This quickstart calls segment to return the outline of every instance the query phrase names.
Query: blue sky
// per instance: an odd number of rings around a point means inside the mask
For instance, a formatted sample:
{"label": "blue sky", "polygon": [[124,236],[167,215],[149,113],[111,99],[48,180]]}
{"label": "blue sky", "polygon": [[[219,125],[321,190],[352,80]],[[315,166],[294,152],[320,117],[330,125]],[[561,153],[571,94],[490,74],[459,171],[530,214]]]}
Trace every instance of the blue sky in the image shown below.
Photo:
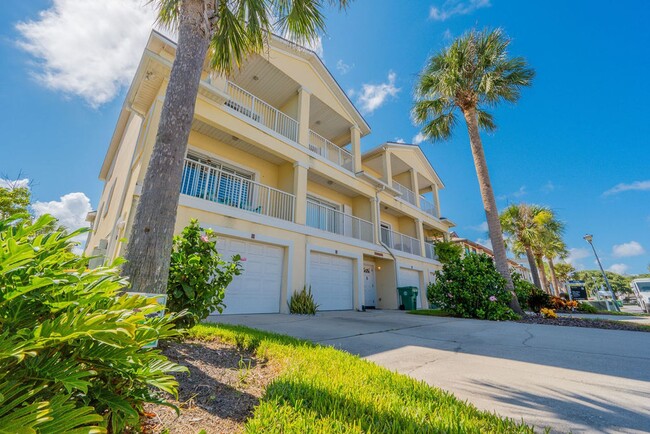
{"label": "blue sky", "polygon": [[[514,0],[355,0],[346,12],[328,10],[327,31],[321,40],[322,57],[332,73],[364,113],[374,132],[363,140],[364,151],[387,140],[415,141],[418,131],[409,118],[414,80],[428,57],[448,44],[450,40],[472,27],[503,27],[512,40],[511,53],[524,56],[538,73],[533,87],[524,91],[519,104],[494,110],[499,129],[493,134],[482,136],[499,207],[522,201],[550,205],[567,225],[566,242],[572,250],[571,261],[580,268],[594,268],[594,259],[582,237],[586,232],[594,233],[594,240],[606,268],[629,273],[645,272],[650,260],[650,183],[648,87],[650,4],[643,0],[616,1],[571,1],[525,2]],[[139,0],[114,0],[110,2],[87,2],[83,0],[5,0],[0,19],[0,124],[3,130],[0,175],[16,176],[20,170],[32,181],[33,196],[44,210],[55,211],[73,225],[81,221],[86,208],[97,205],[102,186],[97,177],[135,63],[139,58],[150,23],[151,13],[140,7]],[[440,196],[443,214],[457,223],[457,232],[473,240],[485,240],[484,216],[465,128],[460,123],[451,141],[420,144],[447,186]]]}

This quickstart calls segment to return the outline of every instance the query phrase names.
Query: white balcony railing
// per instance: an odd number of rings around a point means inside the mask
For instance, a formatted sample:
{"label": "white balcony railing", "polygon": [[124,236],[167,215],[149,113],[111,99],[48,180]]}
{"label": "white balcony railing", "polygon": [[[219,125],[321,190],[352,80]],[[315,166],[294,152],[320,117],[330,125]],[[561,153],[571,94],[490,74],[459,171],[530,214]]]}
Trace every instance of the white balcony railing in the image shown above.
{"label": "white balcony railing", "polygon": [[420,199],[420,209],[421,209],[428,214],[429,214],[435,217],[438,217],[436,209],[435,204],[427,199],[423,196],[421,194]]}
{"label": "white balcony railing", "polygon": [[390,248],[420,256],[421,254],[420,247],[420,243],[418,239],[409,236],[398,232],[393,231],[387,228],[381,227],[381,241]]}
{"label": "white balcony railing", "polygon": [[432,259],[437,260],[438,258],[437,254],[435,252],[435,244],[427,242],[425,242],[425,255],[428,259]]}
{"label": "white balcony railing", "polygon": [[298,134],[298,122],[294,119],[231,82],[227,80],[226,85],[226,92],[230,98],[225,105],[258,123],[293,141],[297,142]]}
{"label": "white balcony railing", "polygon": [[353,171],[353,154],[342,148],[336,145],[327,139],[311,130],[310,129],[309,140],[309,146],[310,150],[324,157],[342,167],[350,171]]}
{"label": "white balcony railing", "polygon": [[211,166],[188,159],[185,159],[181,185],[181,193],[206,200],[223,204],[251,212],[294,222],[294,207],[295,199],[293,195]]}
{"label": "white balcony railing", "polygon": [[338,234],[369,242],[373,242],[373,226],[371,222],[359,218],[322,205],[309,200],[307,202],[307,216],[306,221],[308,226],[329,232]]}
{"label": "white balcony railing", "polygon": [[417,205],[416,202],[416,197],[414,192],[405,186],[401,184],[394,180],[393,180],[392,184],[395,189],[401,193],[401,198],[409,203],[413,205]]}

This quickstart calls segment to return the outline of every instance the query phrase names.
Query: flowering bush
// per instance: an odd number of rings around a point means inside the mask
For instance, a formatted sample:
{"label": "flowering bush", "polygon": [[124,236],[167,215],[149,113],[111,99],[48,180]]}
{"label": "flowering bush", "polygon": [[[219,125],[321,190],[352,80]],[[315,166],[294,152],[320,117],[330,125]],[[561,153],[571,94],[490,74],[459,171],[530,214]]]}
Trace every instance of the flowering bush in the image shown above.
{"label": "flowering bush", "polygon": [[199,225],[197,220],[192,220],[188,226],[184,228],[181,234],[174,237],[167,292],[168,296],[167,308],[173,312],[179,312],[185,309],[190,313],[178,319],[177,325],[184,328],[192,327],[216,310],[222,313],[225,290],[235,276],[241,273],[240,259],[239,255],[235,255],[230,262],[224,261],[218,253],[216,247],[216,237],[211,229],[203,230]]}
{"label": "flowering bush", "polygon": [[540,312],[543,318],[553,319],[557,318],[557,314],[556,314],[555,310],[547,308],[542,308],[540,311]]}
{"label": "flowering bush", "polygon": [[491,259],[485,255],[471,254],[461,259],[455,259],[443,265],[442,271],[436,272],[436,280],[428,286],[427,295],[429,302],[459,317],[498,320],[515,319],[516,315],[508,306],[511,296],[505,287],[506,282],[496,269]]}
{"label": "flowering bush", "polygon": [[555,296],[551,296],[550,299],[550,303],[552,308],[556,310],[562,310],[566,308],[566,302],[563,298]]}

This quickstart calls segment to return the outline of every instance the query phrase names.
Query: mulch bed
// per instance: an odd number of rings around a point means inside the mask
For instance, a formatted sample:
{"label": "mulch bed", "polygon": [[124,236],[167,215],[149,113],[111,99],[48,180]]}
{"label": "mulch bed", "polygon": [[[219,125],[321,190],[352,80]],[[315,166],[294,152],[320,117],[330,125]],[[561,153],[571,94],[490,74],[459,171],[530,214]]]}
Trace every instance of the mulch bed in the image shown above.
{"label": "mulch bed", "polygon": [[145,411],[149,417],[144,427],[146,433],[194,434],[204,429],[206,433],[231,433],[242,432],[245,422],[251,415],[263,394],[266,387],[277,375],[277,369],[271,364],[257,358],[251,353],[218,341],[187,341],[176,343],[164,343],[163,353],[171,360],[187,367],[191,374],[176,374],[179,385],[179,399],[167,398],[182,410],[179,417],[172,408],[160,405],[146,404]]}
{"label": "mulch bed", "polygon": [[631,331],[637,331],[650,332],[649,328],[640,327],[636,324],[623,321],[619,321],[595,319],[560,317],[554,319],[550,318],[544,318],[540,315],[534,314],[536,315],[527,315],[516,322],[529,323],[550,325],[563,326],[581,327]]}

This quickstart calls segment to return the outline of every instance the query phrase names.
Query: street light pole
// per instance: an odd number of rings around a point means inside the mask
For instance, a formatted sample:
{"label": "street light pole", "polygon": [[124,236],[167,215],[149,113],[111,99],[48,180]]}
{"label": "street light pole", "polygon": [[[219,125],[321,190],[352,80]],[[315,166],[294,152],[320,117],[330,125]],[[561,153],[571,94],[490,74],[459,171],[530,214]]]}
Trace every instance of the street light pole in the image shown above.
{"label": "street light pole", "polygon": [[603,276],[608,289],[612,295],[612,296],[616,310],[619,311],[618,304],[616,303],[618,299],[617,298],[615,293],[613,290],[604,270],[597,253],[595,248],[593,244],[593,235],[587,233],[583,238],[589,243],[593,251],[600,269]]}

